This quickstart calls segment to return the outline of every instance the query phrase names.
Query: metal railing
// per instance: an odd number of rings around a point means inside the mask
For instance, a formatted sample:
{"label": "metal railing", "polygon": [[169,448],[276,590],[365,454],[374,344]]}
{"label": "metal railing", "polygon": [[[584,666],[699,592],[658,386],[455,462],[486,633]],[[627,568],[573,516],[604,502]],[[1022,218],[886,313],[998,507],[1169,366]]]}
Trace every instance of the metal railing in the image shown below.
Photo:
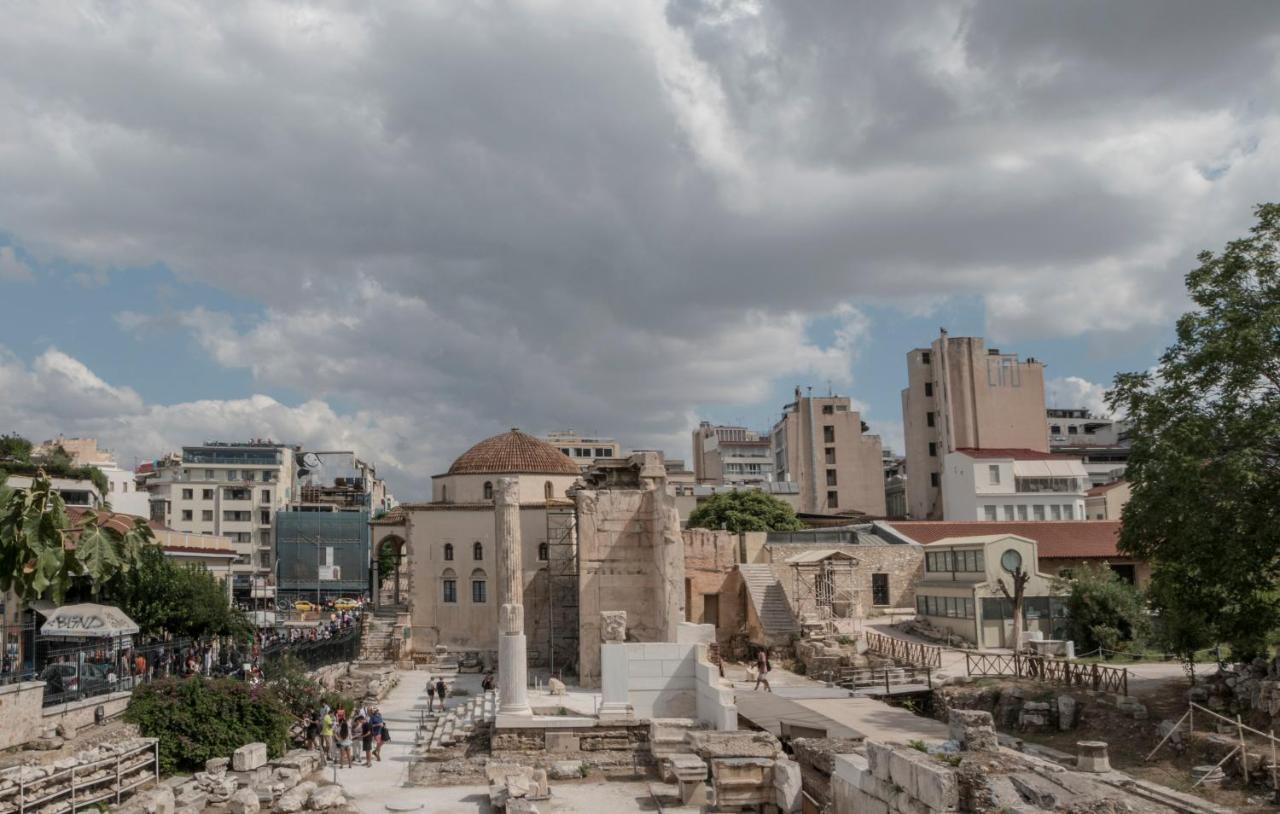
{"label": "metal railing", "polygon": [[[99,810],[112,801],[118,806],[123,798],[145,784],[159,782],[158,741],[153,741],[126,752],[53,772],[36,780],[28,781],[25,774],[20,774],[17,783],[0,792],[0,808],[22,814],[31,811],[57,810],[72,813],[85,808]],[[5,800],[8,795],[16,796],[16,800]]]}
{"label": "metal railing", "polygon": [[868,631],[863,632],[869,652],[897,661],[921,667],[941,668],[942,647],[905,640]]}
{"label": "metal railing", "polygon": [[1009,676],[1041,681],[1048,683],[1114,693],[1128,696],[1128,669],[1092,664],[1088,664],[1040,656],[977,653],[965,652],[967,674],[973,677],[998,677]]}
{"label": "metal railing", "polygon": [[357,624],[327,639],[288,641],[284,641],[263,649],[260,659],[263,665],[278,660],[286,655],[296,658],[308,669],[314,669],[345,661],[355,660],[359,654],[361,637],[361,627]]}
{"label": "metal railing", "polygon": [[896,692],[911,692],[922,686],[932,690],[932,668],[907,666],[905,667],[859,668],[842,668],[836,675],[833,682],[838,686],[855,691],[864,690],[882,691],[887,695]]}

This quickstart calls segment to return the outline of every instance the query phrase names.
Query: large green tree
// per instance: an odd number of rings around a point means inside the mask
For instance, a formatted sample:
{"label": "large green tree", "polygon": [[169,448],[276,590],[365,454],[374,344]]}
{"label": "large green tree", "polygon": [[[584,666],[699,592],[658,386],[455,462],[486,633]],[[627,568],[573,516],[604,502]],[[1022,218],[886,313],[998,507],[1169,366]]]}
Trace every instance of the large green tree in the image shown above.
{"label": "large green tree", "polygon": [[1133,495],[1124,510],[1120,548],[1153,564],[1152,597],[1157,613],[1177,622],[1183,649],[1214,639],[1231,644],[1234,656],[1245,657],[1264,652],[1266,636],[1280,624],[1280,421],[1280,204],[1263,204],[1256,209],[1257,222],[1248,236],[1228,243],[1220,253],[1202,252],[1198,267],[1186,276],[1187,289],[1195,308],[1178,319],[1174,344],[1165,351],[1155,372],[1120,374],[1109,396],[1110,405],[1132,421],[1132,445],[1127,472]]}
{"label": "large green tree", "polygon": [[61,604],[70,592],[85,593],[96,596],[114,580],[138,567],[144,550],[154,546],[154,534],[141,518],[125,531],[101,523],[98,513],[86,511],[72,524],[63,501],[42,471],[38,471],[28,489],[0,489],[0,590],[13,590],[22,601],[30,601],[46,596]]}
{"label": "large green tree", "polygon": [[735,491],[718,493],[699,504],[689,517],[688,524],[689,528],[726,529],[733,532],[799,530],[804,526],[797,518],[793,509],[789,504],[762,491],[741,489]]}
{"label": "large green tree", "polygon": [[1074,570],[1069,580],[1064,580],[1069,632],[1081,655],[1101,648],[1114,651],[1127,644],[1145,641],[1150,634],[1150,624],[1144,598],[1136,588],[1120,578],[1114,570],[1105,565],[1088,565]]}
{"label": "large green tree", "polygon": [[199,637],[225,635],[244,635],[250,631],[248,619],[231,605],[225,586],[203,567],[177,563],[163,554],[158,546],[151,546],[143,551],[138,567],[114,580],[108,588],[106,597],[137,623],[143,633]]}

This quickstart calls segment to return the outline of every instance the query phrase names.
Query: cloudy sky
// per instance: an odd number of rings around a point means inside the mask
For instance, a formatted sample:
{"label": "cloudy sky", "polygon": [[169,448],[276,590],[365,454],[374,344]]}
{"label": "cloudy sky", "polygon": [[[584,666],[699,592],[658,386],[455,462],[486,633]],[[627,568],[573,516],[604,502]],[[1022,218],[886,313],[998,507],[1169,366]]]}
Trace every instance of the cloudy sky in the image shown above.
{"label": "cloudy sky", "polygon": [[688,431],[700,417],[767,428],[796,384],[849,393],[888,442],[900,446],[904,353],[946,329],[1048,361],[1052,402],[1095,407],[1115,371],[1150,367],[1184,304],[1181,281],[1197,253],[1247,230],[1253,204],[1276,196],[1280,167],[1280,19],[1272,2],[782,2],[722,0],[381,3],[229,2],[0,2],[0,432],[96,434],[129,464],[202,439],[268,436],[297,443],[352,446],[379,464],[401,499],[421,497],[426,479],[472,442],[513,425],[536,432],[569,427],[615,436],[626,446],[688,451]]}

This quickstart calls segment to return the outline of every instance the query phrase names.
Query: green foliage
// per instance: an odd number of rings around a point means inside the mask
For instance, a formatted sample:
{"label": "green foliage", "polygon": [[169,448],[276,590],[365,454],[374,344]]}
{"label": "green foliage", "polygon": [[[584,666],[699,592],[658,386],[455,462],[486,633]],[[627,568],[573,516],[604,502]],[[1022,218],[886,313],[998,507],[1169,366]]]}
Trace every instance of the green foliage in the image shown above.
{"label": "green foliage", "polygon": [[173,635],[194,637],[247,635],[251,629],[247,618],[230,604],[225,586],[201,566],[180,564],[165,556],[158,546],[150,546],[141,552],[137,566],[112,583],[106,592],[108,598],[136,622],[144,633],[157,634],[167,632]]}
{"label": "green foliage", "polygon": [[0,436],[0,462],[11,461],[26,463],[30,461],[30,454],[33,446],[30,441],[16,434],[5,434]]}
{"label": "green foliage", "polygon": [[41,470],[48,476],[79,480],[90,480],[104,498],[108,494],[109,484],[105,473],[93,466],[76,466],[71,457],[61,445],[55,446],[50,452],[36,456],[32,455],[33,444],[23,437],[14,434],[0,436],[0,483],[9,475],[21,475],[33,477]]}
{"label": "green foliage", "polygon": [[1263,204],[1256,211],[1258,221],[1248,237],[1230,242],[1220,254],[1204,251],[1185,281],[1195,308],[1177,320],[1175,343],[1162,355],[1158,372],[1120,374],[1107,398],[1112,407],[1130,418],[1132,446],[1127,471],[1133,494],[1122,515],[1121,550],[1153,563],[1152,604],[1181,642],[1210,640],[1228,642],[1238,659],[1264,653],[1266,633],[1280,626],[1280,500],[1280,334],[1280,204]]}
{"label": "green foliage", "polygon": [[284,708],[295,717],[300,718],[305,712],[317,710],[323,702],[333,709],[344,709],[350,711],[357,708],[357,699],[325,689],[321,684],[307,675],[306,668],[296,657],[287,654],[281,658],[269,661],[263,667],[264,680],[280,700]]}
{"label": "green foliage", "polygon": [[233,679],[208,679],[197,676],[187,679],[168,679],[141,686],[135,690],[125,714],[125,720],[137,724],[142,735],[159,739],[160,768],[163,774],[202,770],[208,758],[226,757],[242,745],[254,742],[264,742],[272,759],[281,756],[287,748],[288,731],[293,718],[277,694],[267,687],[252,687],[245,682]]}
{"label": "green foliage", "polygon": [[387,578],[395,574],[398,559],[396,551],[396,546],[392,544],[384,544],[379,548],[377,556],[377,575],[379,588]]}
{"label": "green foliage", "polygon": [[927,746],[921,739],[908,740],[907,746],[921,752],[927,752]]}
{"label": "green foliage", "polygon": [[23,602],[47,596],[60,605],[72,589],[84,589],[96,596],[110,584],[138,567],[143,551],[154,547],[154,537],[146,522],[140,519],[125,532],[99,525],[99,517],[95,512],[86,511],[75,526],[70,523],[64,503],[42,471],[37,473],[30,488],[5,490],[0,508],[0,590],[13,590]]}
{"label": "green foliage", "polygon": [[793,509],[789,504],[762,491],[745,489],[719,493],[700,504],[690,515],[688,523],[689,528],[724,529],[734,532],[786,531],[803,529],[803,525],[796,517]]}
{"label": "green foliage", "polygon": [[1082,654],[1101,647],[1108,650],[1118,650],[1127,645],[1140,645],[1150,636],[1150,622],[1143,597],[1138,590],[1123,580],[1109,566],[1088,565],[1074,571],[1067,585],[1068,593],[1066,599],[1069,634]]}

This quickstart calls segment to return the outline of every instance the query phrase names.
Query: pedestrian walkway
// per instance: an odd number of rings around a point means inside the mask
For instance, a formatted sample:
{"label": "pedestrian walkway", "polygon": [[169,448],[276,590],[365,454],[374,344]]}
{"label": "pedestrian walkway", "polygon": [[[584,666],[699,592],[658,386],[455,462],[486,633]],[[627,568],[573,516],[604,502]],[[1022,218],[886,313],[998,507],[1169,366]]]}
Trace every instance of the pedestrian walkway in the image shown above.
{"label": "pedestrian walkway", "polygon": [[[425,671],[404,671],[396,673],[400,681],[378,705],[392,739],[382,747],[380,762],[375,759],[372,767],[366,768],[360,763],[354,767],[336,770],[336,780],[346,791],[358,809],[366,814],[385,814],[387,803],[401,801],[406,797],[402,787],[406,784],[421,715],[420,710],[425,710],[427,699],[426,685],[431,675]],[[325,771],[331,778],[335,771],[331,763]]]}

